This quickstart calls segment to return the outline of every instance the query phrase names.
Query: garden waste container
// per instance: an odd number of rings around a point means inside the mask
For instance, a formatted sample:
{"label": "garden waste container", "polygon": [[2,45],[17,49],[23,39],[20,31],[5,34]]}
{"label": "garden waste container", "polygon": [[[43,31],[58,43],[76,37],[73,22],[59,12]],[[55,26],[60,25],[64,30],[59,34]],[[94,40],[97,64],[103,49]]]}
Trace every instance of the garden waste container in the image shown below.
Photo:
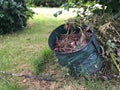
{"label": "garden waste container", "polygon": [[[54,48],[55,43],[58,38],[59,40],[60,35],[62,34],[66,34],[67,32],[64,28],[64,24],[58,27],[54,30],[53,31],[50,35],[48,39],[48,44],[51,49],[51,51],[52,49],[54,53],[57,58],[60,65],[65,66],[69,68],[73,75],[78,75],[83,74],[83,75],[96,73],[101,69],[102,65],[102,58],[100,56],[100,48],[97,42],[95,34],[93,31],[93,30],[90,29],[90,33],[92,34],[91,38],[87,44],[88,45],[86,45],[82,47],[78,50],[71,53],[59,52],[57,52],[53,50]],[[86,27],[87,26],[83,27],[86,28]]]}

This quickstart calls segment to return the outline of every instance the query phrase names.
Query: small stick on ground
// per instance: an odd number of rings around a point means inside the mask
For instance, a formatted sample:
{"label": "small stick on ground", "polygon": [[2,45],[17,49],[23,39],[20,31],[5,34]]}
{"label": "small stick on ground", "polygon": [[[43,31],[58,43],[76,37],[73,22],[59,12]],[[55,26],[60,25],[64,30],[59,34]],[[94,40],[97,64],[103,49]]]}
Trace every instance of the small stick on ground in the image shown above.
{"label": "small stick on ground", "polygon": [[54,81],[59,82],[64,81],[60,78],[51,78],[53,77],[49,78],[51,77],[47,78],[49,77],[37,76],[33,76],[21,74],[15,74],[10,72],[0,71],[0,73],[7,75],[9,75],[15,77],[22,77],[31,79],[38,80],[50,81]]}

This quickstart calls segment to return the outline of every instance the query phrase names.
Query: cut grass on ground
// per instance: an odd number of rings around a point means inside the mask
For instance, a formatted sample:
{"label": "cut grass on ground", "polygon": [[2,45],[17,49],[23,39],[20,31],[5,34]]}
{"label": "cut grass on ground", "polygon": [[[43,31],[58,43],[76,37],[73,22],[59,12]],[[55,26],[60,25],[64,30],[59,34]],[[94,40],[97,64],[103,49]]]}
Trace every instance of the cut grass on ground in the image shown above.
{"label": "cut grass on ground", "polygon": [[[37,58],[38,60],[41,55],[44,55],[45,52],[41,52],[44,48],[48,48],[48,43],[47,45],[48,39],[48,35],[49,37],[50,32],[58,26],[64,23],[64,20],[70,17],[72,17],[76,14],[68,13],[66,13],[66,12],[60,16],[59,16],[56,18],[52,15],[57,11],[62,9],[52,8],[32,8],[36,13],[33,18],[28,21],[28,27],[24,30],[18,33],[11,34],[2,36],[1,34],[0,39],[0,70],[16,73],[24,74],[33,75],[34,71],[33,67],[33,63]],[[105,82],[100,81],[96,81],[90,80],[87,81],[83,78],[78,79],[80,80],[75,80],[71,78],[72,79],[67,79],[62,82],[47,82],[31,80],[22,78],[12,77],[5,76],[0,74],[0,77],[2,77],[6,79],[4,80],[0,78],[0,90],[38,90],[42,89],[49,90],[86,90],[84,89],[91,90],[97,90],[95,89],[102,90],[116,90],[120,89],[120,87],[112,84],[110,81],[103,81]],[[56,61],[46,64],[49,65],[45,68],[44,73],[50,74],[51,73],[63,74],[64,76],[64,70],[61,70],[61,68],[57,63]],[[114,82],[113,80],[112,82],[116,84],[115,80]],[[4,81],[7,80],[8,82]]]}

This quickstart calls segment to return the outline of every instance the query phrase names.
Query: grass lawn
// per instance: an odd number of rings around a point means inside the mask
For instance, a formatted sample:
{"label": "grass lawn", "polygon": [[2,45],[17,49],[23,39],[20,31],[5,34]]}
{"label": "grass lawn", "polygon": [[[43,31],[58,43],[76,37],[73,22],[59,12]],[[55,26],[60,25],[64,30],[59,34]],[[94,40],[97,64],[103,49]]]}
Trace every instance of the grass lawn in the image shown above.
{"label": "grass lawn", "polygon": [[[47,44],[49,33],[53,30],[58,26],[64,23],[64,20],[70,17],[72,17],[76,15],[74,14],[66,12],[56,18],[52,15],[57,11],[61,9],[53,8],[33,8],[33,9],[36,13],[33,18],[28,21],[28,25],[23,31],[11,34],[5,35],[0,35],[0,70],[5,71],[16,73],[32,75],[34,74],[33,65],[32,65],[34,60],[36,60],[40,55],[43,50],[43,49],[48,48],[48,44]],[[69,80],[65,80],[62,82],[50,82],[38,81],[21,78],[6,76],[2,74],[0,74],[0,90],[43,90],[44,87],[44,90],[97,90],[119,90],[120,88],[120,86],[117,86],[119,82],[111,81],[99,81],[89,80],[87,81],[83,78],[78,79],[80,80],[73,80],[72,78]],[[53,67],[52,66],[48,66],[45,71],[49,71],[49,68],[55,68],[57,69],[58,68],[57,72],[59,73],[59,65],[53,65]],[[115,85],[115,86],[113,85],[114,83]]]}

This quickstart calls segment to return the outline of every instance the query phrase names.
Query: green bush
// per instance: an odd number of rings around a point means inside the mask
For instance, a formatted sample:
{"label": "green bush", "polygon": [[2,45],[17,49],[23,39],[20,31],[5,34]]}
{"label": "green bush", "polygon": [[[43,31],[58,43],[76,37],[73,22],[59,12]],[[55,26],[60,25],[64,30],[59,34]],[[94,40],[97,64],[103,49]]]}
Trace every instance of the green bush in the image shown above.
{"label": "green bush", "polygon": [[105,10],[105,12],[110,13],[111,12],[115,15],[114,18],[120,20],[120,0],[107,0],[109,1],[105,0],[98,0],[98,3],[103,5],[103,7],[107,6]]}
{"label": "green bush", "polygon": [[[114,18],[120,20],[120,0],[68,0],[68,1],[64,6],[65,9],[69,9],[71,7],[75,7],[79,9],[80,7],[84,8],[84,13],[87,9],[88,12],[88,10],[96,14],[98,14],[102,12],[109,13],[111,13],[116,17]],[[94,7],[96,3],[102,5],[102,9],[99,9]]]}
{"label": "green bush", "polygon": [[0,34],[12,33],[13,32],[20,30],[26,26],[26,23],[30,16],[31,18],[33,14],[33,12],[29,9],[27,8],[26,3],[24,0],[0,0]]}
{"label": "green bush", "polygon": [[102,6],[107,6],[106,11],[110,12],[108,11],[110,11],[114,13],[118,13],[120,10],[120,1],[118,0],[107,0],[109,1],[105,0],[98,0],[98,3],[104,5]]}
{"label": "green bush", "polygon": [[58,7],[62,5],[66,0],[31,0],[31,4],[35,4],[33,5],[38,6],[51,7]]}
{"label": "green bush", "polygon": [[76,8],[84,7],[85,8],[86,7],[91,8],[90,5],[93,6],[97,3],[100,3],[98,4],[102,5],[103,9],[102,9],[99,11],[104,10],[104,12],[112,13],[115,14],[119,14],[120,17],[120,0],[68,0],[68,1],[64,7],[66,8],[73,7],[78,7]]}

